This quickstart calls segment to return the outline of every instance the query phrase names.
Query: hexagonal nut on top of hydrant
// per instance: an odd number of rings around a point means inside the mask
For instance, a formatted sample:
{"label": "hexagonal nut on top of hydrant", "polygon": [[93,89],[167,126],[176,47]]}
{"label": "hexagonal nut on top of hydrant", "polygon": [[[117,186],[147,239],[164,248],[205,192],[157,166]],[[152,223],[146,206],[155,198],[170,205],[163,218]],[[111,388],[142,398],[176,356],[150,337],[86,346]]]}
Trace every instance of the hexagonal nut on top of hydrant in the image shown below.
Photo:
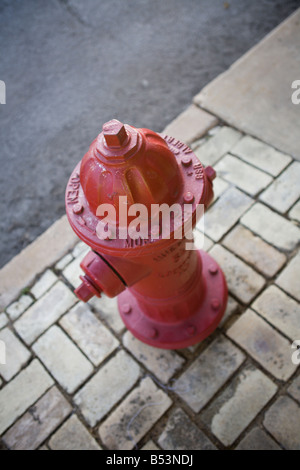
{"label": "hexagonal nut on top of hydrant", "polygon": [[225,311],[227,300],[227,285],[222,271],[214,259],[204,251],[195,249],[192,237],[192,231],[203,212],[213,199],[212,183],[216,172],[210,167],[204,168],[190,148],[173,137],[160,135],[148,129],[139,129],[113,120],[103,125],[103,130],[91,145],[87,153],[74,170],[66,188],[66,209],[69,221],[74,231],[92,249],[80,263],[84,273],[81,277],[83,283],[74,291],[81,300],[87,301],[93,296],[100,297],[102,293],[110,297],[118,296],[119,312],[126,326],[134,336],[147,344],[161,348],[174,349],[187,347],[204,339],[215,330]]}

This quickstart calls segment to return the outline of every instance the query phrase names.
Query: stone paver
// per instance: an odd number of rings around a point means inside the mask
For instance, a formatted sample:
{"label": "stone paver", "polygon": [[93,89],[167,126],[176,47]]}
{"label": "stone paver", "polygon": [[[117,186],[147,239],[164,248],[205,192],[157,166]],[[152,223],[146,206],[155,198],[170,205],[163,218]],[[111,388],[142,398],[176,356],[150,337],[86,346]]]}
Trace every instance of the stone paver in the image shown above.
{"label": "stone paver", "polygon": [[53,385],[54,381],[52,379],[41,365],[38,360],[34,360],[32,363],[10,382],[0,390],[0,435],[10,426]]}
{"label": "stone paver", "polygon": [[215,167],[217,174],[229,182],[238,187],[252,196],[256,195],[269,184],[272,182],[272,177],[252,166],[231,155],[227,155],[219,161]]}
{"label": "stone paver", "polygon": [[56,275],[50,270],[49,269],[45,271],[45,272],[41,277],[31,289],[31,294],[37,299],[39,299],[46,291],[50,289],[58,279]]}
{"label": "stone paver", "polygon": [[264,421],[264,425],[266,428],[285,449],[290,450],[300,450],[300,408],[292,399],[286,396],[283,396],[278,398],[278,399],[266,413]]}
{"label": "stone paver", "polygon": [[33,350],[62,387],[69,393],[73,393],[88,377],[93,372],[93,366],[60,328],[54,325],[33,345]]}
{"label": "stone paver", "polygon": [[19,300],[10,305],[6,310],[7,314],[9,315],[10,319],[14,321],[15,320],[33,303],[33,299],[31,296],[27,295],[22,295]]}
{"label": "stone paver", "polygon": [[[218,124],[217,125],[211,128],[207,133],[208,136],[213,136],[217,134],[221,129],[224,129],[222,128],[227,126],[222,126]],[[208,138],[204,136],[202,139]],[[232,129],[231,127],[230,129]]]}
{"label": "stone paver", "polygon": [[109,449],[116,450],[120,449],[125,450],[133,449],[139,441],[152,427],[168,409],[171,406],[172,402],[168,395],[158,388],[148,376],[141,382],[106,420],[99,428],[99,433],[102,441]]}
{"label": "stone paver", "polygon": [[243,362],[245,358],[244,354],[228,340],[221,336],[210,345],[200,355],[179,378],[174,385],[174,390],[189,406],[194,412],[198,413],[209,401],[214,395],[226,382],[239,367]]}
{"label": "stone paver", "polygon": [[19,318],[15,324],[16,331],[27,344],[31,344],[39,336],[50,326],[58,320],[67,310],[73,306],[77,299],[71,291],[66,286],[62,281],[58,281],[51,289],[51,290],[42,297],[36,302]]}
{"label": "stone paver", "polygon": [[62,259],[58,261],[55,266],[55,270],[60,271],[61,271],[73,260],[73,256],[69,253],[68,254],[61,258]]}
{"label": "stone paver", "polygon": [[227,335],[244,349],[269,372],[275,377],[280,380],[288,380],[298,367],[291,362],[291,351],[290,342],[282,336],[267,323],[255,313],[248,309],[233,325],[227,332]]}
{"label": "stone paver", "polygon": [[223,193],[219,199],[215,202],[211,208],[205,215],[205,220],[204,224],[205,234],[213,240],[218,242],[226,232],[230,230],[244,213],[252,205],[252,199],[248,196],[236,188],[232,187]]}
{"label": "stone paver", "polygon": [[275,286],[272,285],[265,290],[256,300],[251,307],[265,318],[269,322],[272,324],[293,341],[296,339],[300,339],[300,324],[299,320],[300,316],[300,305]]}
{"label": "stone paver", "polygon": [[290,222],[267,207],[260,203],[257,203],[242,217],[241,222],[252,231],[256,233],[266,241],[280,249],[285,250],[293,250],[300,241],[300,229]]}
{"label": "stone paver", "polygon": [[110,298],[104,295],[101,295],[101,298],[94,297],[89,301],[89,305],[98,313],[100,320],[104,320],[105,323],[117,334],[122,332],[126,328],[122,320],[118,310],[117,298]]}
{"label": "stone paver", "polygon": [[84,273],[80,267],[81,262],[85,256],[86,252],[84,252],[80,255],[69,264],[66,267],[62,272],[63,275],[66,279],[72,286],[74,288],[76,288],[81,284],[80,275],[83,275]]}
{"label": "stone paver", "polygon": [[200,138],[192,141],[189,147],[194,151],[201,145],[205,143],[209,139],[210,133],[213,129],[218,129],[217,133],[220,129],[220,126],[215,126],[209,130],[207,134]]}
{"label": "stone paver", "polygon": [[220,328],[224,326],[228,319],[238,312],[239,308],[239,306],[238,302],[229,295],[228,298],[226,310],[224,315],[219,325]]}
{"label": "stone paver", "polygon": [[158,443],[162,449],[167,450],[215,450],[216,448],[212,443],[205,435],[189,418],[179,407],[171,415],[163,432],[158,439]]}
{"label": "stone paver", "polygon": [[203,233],[196,229],[193,233],[194,235],[194,243],[196,248],[199,249],[206,251],[208,251],[213,245],[214,244],[212,240],[211,240],[203,234]]}
{"label": "stone paver", "polygon": [[210,253],[220,265],[225,275],[227,282],[229,291],[237,297],[242,302],[247,304],[256,296],[263,287],[265,283],[265,279],[257,273],[249,266],[220,245],[215,245],[210,251]]}
{"label": "stone paver", "polygon": [[288,214],[291,219],[294,219],[300,222],[300,201],[296,203],[290,211],[289,214]]}
{"label": "stone paver", "polygon": [[[226,446],[231,446],[239,436],[276,393],[277,387],[274,383],[259,370],[248,366],[229,385],[217,398],[202,415],[202,418],[206,424],[210,426],[212,433]],[[233,419],[234,416],[239,418]]]}
{"label": "stone paver", "polygon": [[76,244],[76,245],[72,251],[72,255],[75,259],[76,258],[79,256],[85,256],[85,255],[90,249],[90,247],[83,242],[81,240],[80,242]]}
{"label": "stone paver", "polygon": [[5,444],[12,450],[33,450],[40,446],[48,437],[61,423],[70,413],[72,409],[70,405],[56,387],[54,387],[49,391],[32,407],[28,411],[20,420],[15,423],[3,437]]}
{"label": "stone paver", "polygon": [[6,364],[0,364],[0,374],[7,382],[11,380],[21,369],[28,361],[32,355],[28,350],[13,333],[8,327],[0,331],[0,341],[4,342],[6,346]]}
{"label": "stone paver", "polygon": [[231,152],[251,164],[269,173],[274,176],[276,176],[293,160],[289,156],[277,151],[272,147],[250,136],[245,136],[234,146]]}
{"label": "stone paver", "polygon": [[140,362],[158,378],[161,383],[166,384],[175,373],[184,364],[185,360],[174,351],[160,349],[149,346],[136,339],[128,330],[123,337],[123,344],[136,358]]}
{"label": "stone paver", "polygon": [[280,252],[247,229],[241,225],[237,225],[225,238],[222,243],[225,247],[236,253],[240,257],[244,259],[249,264],[250,264],[267,277],[273,277],[286,262],[286,256]]}
{"label": "stone paver", "polygon": [[268,450],[270,451],[275,450],[281,450],[280,446],[264,431],[257,427],[256,427],[247,434],[236,448],[236,450]]}
{"label": "stone paver", "polygon": [[205,143],[196,149],[195,152],[201,163],[206,166],[209,165],[213,165],[233,147],[238,141],[242,135],[241,133],[229,127],[224,126],[211,138]]}
{"label": "stone paver", "polygon": [[113,352],[119,344],[118,340],[111,333],[96,317],[90,310],[88,305],[81,302],[77,304],[60,320],[60,324],[69,335],[95,366],[97,366]]}
{"label": "stone paver", "polygon": [[152,440],[148,441],[140,450],[153,451],[158,451],[160,450]]}
{"label": "stone paver", "polygon": [[288,393],[293,396],[293,398],[299,402],[300,404],[300,376],[299,376],[295,379],[294,379],[291,385],[288,389]]}
{"label": "stone paver", "polygon": [[260,199],[265,203],[281,213],[287,212],[300,196],[300,187],[299,183],[300,179],[300,162],[293,162],[260,196]]}
{"label": "stone paver", "polygon": [[140,367],[125,351],[121,351],[102,367],[97,373],[75,396],[75,402],[79,407],[88,424],[92,427],[103,418],[110,410],[131,388],[137,380],[140,374]]}
{"label": "stone paver", "polygon": [[164,129],[163,133],[168,136],[172,136],[188,144],[197,139],[203,136],[208,130],[216,125],[218,121],[216,117],[215,117],[203,110],[194,105],[191,105],[184,111]]}
{"label": "stone paver", "polygon": [[88,451],[102,450],[95,440],[84,426],[79,420],[76,415],[73,415],[51,438],[49,442],[49,447],[53,450],[90,450]]}
{"label": "stone paver", "polygon": [[229,187],[230,186],[229,183],[218,176],[213,180],[213,187],[214,197],[214,201],[220,197]]}
{"label": "stone paver", "polygon": [[277,279],[276,284],[288,293],[299,301],[300,301],[300,251],[290,262],[287,266],[281,273]]}
{"label": "stone paver", "polygon": [[8,323],[8,318],[6,314],[4,313],[0,313],[0,330],[5,327]]}
{"label": "stone paver", "polygon": [[66,252],[74,246],[77,238],[75,234],[71,228],[66,215],[65,215],[58,220],[47,230],[32,243],[22,251],[0,270],[0,309],[3,309],[19,296],[23,288],[28,286],[33,282],[37,275],[59,260]]}

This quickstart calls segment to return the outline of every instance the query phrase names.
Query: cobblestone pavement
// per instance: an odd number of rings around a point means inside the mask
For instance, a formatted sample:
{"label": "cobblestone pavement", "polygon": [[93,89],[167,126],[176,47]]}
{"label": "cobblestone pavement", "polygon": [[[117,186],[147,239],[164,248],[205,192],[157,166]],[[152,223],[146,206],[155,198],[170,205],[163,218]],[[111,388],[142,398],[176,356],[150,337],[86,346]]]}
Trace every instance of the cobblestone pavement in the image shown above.
{"label": "cobblestone pavement", "polygon": [[[38,276],[33,285],[25,286],[21,295],[0,314],[0,340],[6,344],[7,365],[0,365],[0,425],[1,445],[3,449],[143,449],[300,449],[300,373],[291,356],[297,359],[297,351],[291,347],[294,340],[300,340],[300,287],[300,241],[300,163],[266,144],[225,125],[193,104],[168,127],[167,131],[190,144],[201,161],[215,166],[218,176],[215,182],[215,199],[205,217],[205,247],[220,264],[226,274],[230,295],[227,311],[219,329],[202,343],[184,350],[172,351],[160,350],[144,345],[126,331],[118,313],[116,299],[93,299],[87,304],[80,303],[71,291],[79,282],[79,264],[88,248],[81,242]],[[195,232],[196,245],[200,238],[199,226]]]}

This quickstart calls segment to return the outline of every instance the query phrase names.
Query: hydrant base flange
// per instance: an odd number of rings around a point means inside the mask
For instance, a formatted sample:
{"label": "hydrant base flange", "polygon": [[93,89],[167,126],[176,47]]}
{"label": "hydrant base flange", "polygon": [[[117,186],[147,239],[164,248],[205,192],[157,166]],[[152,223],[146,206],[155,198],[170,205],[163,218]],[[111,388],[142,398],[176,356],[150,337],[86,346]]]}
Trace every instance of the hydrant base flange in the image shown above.
{"label": "hydrant base flange", "polygon": [[[134,295],[127,289],[118,296],[118,304],[121,317],[128,330],[137,338],[143,342],[155,347],[165,349],[180,349],[188,347],[201,341],[211,334],[217,327],[224,315],[227,303],[228,292],[224,274],[219,266],[212,273],[211,266],[216,266],[216,261],[208,254],[200,249],[202,263],[202,275],[205,280],[206,285],[205,294],[199,308],[194,315],[185,320],[174,323],[165,323],[154,321],[142,311]],[[124,312],[124,304],[127,307]]]}

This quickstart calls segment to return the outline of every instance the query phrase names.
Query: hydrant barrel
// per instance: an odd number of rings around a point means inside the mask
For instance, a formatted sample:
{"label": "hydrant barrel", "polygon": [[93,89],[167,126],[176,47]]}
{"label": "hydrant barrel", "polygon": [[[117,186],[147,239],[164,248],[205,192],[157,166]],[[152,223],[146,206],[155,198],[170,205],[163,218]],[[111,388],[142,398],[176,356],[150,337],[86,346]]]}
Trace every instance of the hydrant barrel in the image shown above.
{"label": "hydrant barrel", "polygon": [[206,208],[213,199],[212,183],[216,172],[210,167],[204,168],[190,148],[173,137],[160,135],[148,129],[138,129],[115,120],[105,123],[102,131],[91,145],[89,150],[73,171],[66,189],[66,209],[69,221],[74,231],[92,250],[82,261],[81,266],[84,272],[81,285],[75,292],[81,300],[87,301],[94,295],[99,296],[103,293],[111,297],[117,296],[120,314],[127,328],[140,340],[153,346],[170,349],[184,348],[200,341],[213,332],[223,316],[227,301],[227,287],[223,272],[209,254],[195,249],[190,239],[190,234],[201,214],[198,208]]}

